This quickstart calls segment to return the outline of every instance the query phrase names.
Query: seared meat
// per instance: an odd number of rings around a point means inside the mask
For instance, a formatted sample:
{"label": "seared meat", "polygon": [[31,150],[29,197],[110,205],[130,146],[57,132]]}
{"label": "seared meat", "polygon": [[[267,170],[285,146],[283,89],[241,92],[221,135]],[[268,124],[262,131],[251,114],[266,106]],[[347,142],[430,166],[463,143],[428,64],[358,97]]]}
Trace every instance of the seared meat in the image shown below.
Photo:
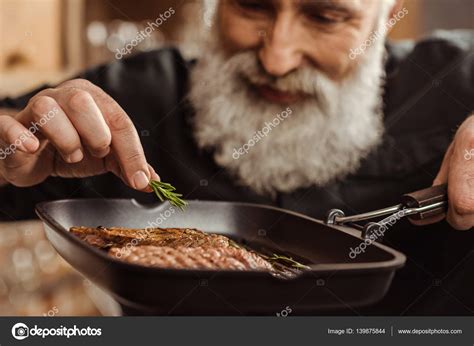
{"label": "seared meat", "polygon": [[260,256],[243,248],[229,247],[206,248],[200,247],[181,247],[173,248],[169,247],[147,246],[146,245],[129,248],[113,248],[109,250],[109,254],[124,261],[145,266],[154,267],[180,269],[205,269],[236,270],[252,270],[273,271],[272,265]]}
{"label": "seared meat", "polygon": [[226,237],[214,234],[210,234],[194,229],[177,229],[172,228],[166,229],[159,228],[137,229],[130,229],[113,227],[109,228],[101,227],[94,228],[84,227],[71,227],[70,232],[77,236],[91,245],[104,249],[115,247],[121,247],[130,244],[134,246],[141,245],[145,245],[164,246],[173,248],[182,247],[210,247],[214,248],[227,247],[232,244],[232,241]]}
{"label": "seared meat", "polygon": [[220,235],[210,234],[194,229],[163,229],[159,228],[145,229],[108,228],[102,227],[92,228],[84,227],[72,227],[69,231],[91,245],[105,250],[109,250],[109,254],[123,261],[152,267],[182,269],[210,269],[233,270],[264,270],[269,271],[273,270],[272,265],[262,257],[255,253],[240,247],[227,237]]}

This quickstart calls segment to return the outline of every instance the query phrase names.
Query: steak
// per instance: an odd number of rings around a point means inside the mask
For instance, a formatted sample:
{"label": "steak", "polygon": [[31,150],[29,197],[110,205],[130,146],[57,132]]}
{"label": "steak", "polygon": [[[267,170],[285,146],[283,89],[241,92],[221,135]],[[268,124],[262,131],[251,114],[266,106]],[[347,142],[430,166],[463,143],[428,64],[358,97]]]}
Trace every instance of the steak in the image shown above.
{"label": "steak", "polygon": [[213,248],[228,247],[234,243],[228,238],[221,235],[207,233],[194,229],[182,228],[184,229],[174,228],[163,229],[159,228],[135,229],[120,228],[114,227],[109,228],[101,227],[94,228],[84,227],[71,227],[70,232],[77,236],[91,245],[103,249],[108,249],[112,247],[121,247],[130,244],[134,246],[141,245],[165,246],[173,248],[184,247],[209,247]]}
{"label": "steak", "polygon": [[131,229],[113,227],[109,228],[101,227],[94,228],[86,227],[71,227],[70,232],[92,246],[108,251],[109,255],[126,262],[151,267],[181,269],[236,270],[250,270],[273,271],[272,264],[256,253],[241,247],[225,236],[207,233],[194,229],[169,228]]}
{"label": "steak", "polygon": [[152,267],[182,269],[237,270],[243,271],[248,270],[272,271],[273,267],[270,263],[258,255],[243,248],[227,247],[210,248],[196,247],[192,248],[188,247],[182,247],[174,248],[168,247],[148,246],[144,245],[131,248],[111,248],[108,253],[117,258],[127,262]]}

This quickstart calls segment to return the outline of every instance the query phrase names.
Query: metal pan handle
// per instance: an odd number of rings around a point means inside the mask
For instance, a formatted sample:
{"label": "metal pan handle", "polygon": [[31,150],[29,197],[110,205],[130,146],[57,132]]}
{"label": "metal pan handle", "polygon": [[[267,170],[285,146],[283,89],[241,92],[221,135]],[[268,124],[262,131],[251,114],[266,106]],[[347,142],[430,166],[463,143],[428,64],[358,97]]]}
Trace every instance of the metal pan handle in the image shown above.
{"label": "metal pan handle", "polygon": [[407,216],[414,220],[421,220],[441,214],[445,212],[447,208],[447,185],[444,184],[417,191],[407,194],[402,197],[402,203],[398,205],[357,215],[346,216],[342,210],[336,209],[332,209],[328,214],[326,221],[329,224],[345,224],[368,220],[397,213],[401,217]]}
{"label": "metal pan handle", "polygon": [[[410,216],[411,219],[416,220],[421,220],[442,214],[446,211],[448,198],[447,195],[447,184],[443,184],[406,194],[402,198],[402,203],[408,208],[416,208],[420,210],[419,212]],[[428,207],[432,206],[432,208]]]}

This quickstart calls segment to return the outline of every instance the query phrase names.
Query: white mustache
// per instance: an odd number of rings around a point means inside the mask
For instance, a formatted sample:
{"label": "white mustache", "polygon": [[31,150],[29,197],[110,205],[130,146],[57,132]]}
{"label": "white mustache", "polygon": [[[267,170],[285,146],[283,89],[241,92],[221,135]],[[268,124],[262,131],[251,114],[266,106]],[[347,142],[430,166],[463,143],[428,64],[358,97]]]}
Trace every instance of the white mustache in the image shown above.
{"label": "white mustache", "polygon": [[296,94],[304,94],[321,98],[322,94],[321,90],[327,87],[330,81],[324,74],[309,66],[303,66],[293,71],[282,77],[275,77],[267,74],[261,66],[256,53],[251,51],[237,54],[228,60],[224,69],[228,69],[234,71],[248,82],[257,85],[265,85],[281,91]]}

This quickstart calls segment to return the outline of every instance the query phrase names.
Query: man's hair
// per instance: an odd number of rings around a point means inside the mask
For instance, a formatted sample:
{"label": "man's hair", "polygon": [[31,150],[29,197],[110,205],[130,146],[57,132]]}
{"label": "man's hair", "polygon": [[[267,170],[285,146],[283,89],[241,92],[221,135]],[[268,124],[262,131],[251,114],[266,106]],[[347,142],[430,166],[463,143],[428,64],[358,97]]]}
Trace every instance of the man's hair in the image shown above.
{"label": "man's hair", "polygon": [[[219,0],[202,0],[203,4],[202,6],[203,10],[203,13],[204,21],[206,25],[211,26],[214,21],[215,16],[218,3]],[[397,0],[383,0],[384,4],[385,5],[380,7],[380,12],[381,14],[386,13],[388,12],[388,8],[390,8],[394,5]]]}
{"label": "man's hair", "polygon": [[204,26],[208,28],[212,27],[213,23],[214,23],[218,4],[218,0],[202,0],[202,4],[203,18]]}

